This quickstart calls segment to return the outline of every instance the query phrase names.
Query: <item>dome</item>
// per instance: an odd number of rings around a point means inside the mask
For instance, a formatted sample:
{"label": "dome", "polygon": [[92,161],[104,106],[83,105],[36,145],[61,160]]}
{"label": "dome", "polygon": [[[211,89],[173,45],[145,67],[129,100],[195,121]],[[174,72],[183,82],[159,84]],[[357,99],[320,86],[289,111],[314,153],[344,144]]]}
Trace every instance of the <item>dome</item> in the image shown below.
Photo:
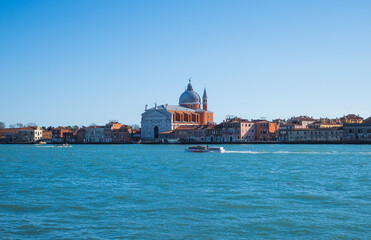
{"label": "dome", "polygon": [[179,99],[179,105],[186,104],[200,104],[200,96],[194,91],[193,90],[191,83],[189,83],[185,92],[183,92]]}

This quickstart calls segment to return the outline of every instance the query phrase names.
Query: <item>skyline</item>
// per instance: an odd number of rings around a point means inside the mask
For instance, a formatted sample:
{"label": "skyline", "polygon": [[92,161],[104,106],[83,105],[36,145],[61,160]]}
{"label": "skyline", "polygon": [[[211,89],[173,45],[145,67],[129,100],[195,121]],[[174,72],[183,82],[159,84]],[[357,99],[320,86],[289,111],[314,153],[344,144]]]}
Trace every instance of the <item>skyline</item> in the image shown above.
{"label": "skyline", "polygon": [[164,1],[144,4],[119,1],[101,2],[97,1],[61,2],[33,1],[2,1],[0,5],[0,34],[8,37],[0,38],[0,83],[3,90],[0,99],[2,111],[0,120],[8,126],[17,122],[34,122],[41,126],[104,124],[112,119],[129,124],[139,124],[145,105],[151,106],[164,104],[177,105],[180,96],[191,77],[194,90],[200,94],[207,88],[209,109],[214,112],[214,122],[221,122],[225,116],[230,114],[249,119],[264,117],[271,119],[303,115],[334,118],[353,113],[366,118],[370,117],[371,58],[371,15],[371,3],[367,1],[313,1],[309,3],[291,1],[262,3],[246,1],[235,1],[231,4],[220,1],[199,1],[178,2]]}

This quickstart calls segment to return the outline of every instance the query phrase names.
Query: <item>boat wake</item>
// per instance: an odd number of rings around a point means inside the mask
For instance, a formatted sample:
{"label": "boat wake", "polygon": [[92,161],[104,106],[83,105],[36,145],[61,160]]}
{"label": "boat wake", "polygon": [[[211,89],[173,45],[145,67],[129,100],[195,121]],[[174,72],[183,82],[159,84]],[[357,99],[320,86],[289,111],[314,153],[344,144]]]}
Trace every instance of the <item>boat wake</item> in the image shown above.
{"label": "boat wake", "polygon": [[344,152],[334,151],[328,152],[310,151],[295,152],[287,151],[271,151],[273,152],[265,151],[225,151],[225,153],[247,154],[304,154],[323,155],[349,155],[356,154],[367,155],[371,155],[371,152]]}

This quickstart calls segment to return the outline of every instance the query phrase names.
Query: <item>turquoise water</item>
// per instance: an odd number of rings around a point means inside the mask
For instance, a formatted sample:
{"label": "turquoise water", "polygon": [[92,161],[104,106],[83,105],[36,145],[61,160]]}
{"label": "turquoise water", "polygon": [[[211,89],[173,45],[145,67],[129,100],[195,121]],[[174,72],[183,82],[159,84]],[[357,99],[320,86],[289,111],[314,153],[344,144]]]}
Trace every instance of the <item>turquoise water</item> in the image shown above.
{"label": "turquoise water", "polygon": [[371,239],[371,145],[223,145],[229,151],[225,154],[213,153],[184,153],[185,145],[74,145],[70,148],[60,148],[47,145],[0,145],[0,239],[116,239],[322,239]]}

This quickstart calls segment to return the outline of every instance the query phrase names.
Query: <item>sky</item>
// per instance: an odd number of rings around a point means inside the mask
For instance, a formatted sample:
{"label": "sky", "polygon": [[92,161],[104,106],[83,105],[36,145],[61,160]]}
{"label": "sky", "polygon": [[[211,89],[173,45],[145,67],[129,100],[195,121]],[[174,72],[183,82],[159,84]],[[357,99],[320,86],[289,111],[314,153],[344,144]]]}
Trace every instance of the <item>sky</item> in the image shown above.
{"label": "sky", "polygon": [[32,122],[42,126],[85,125],[95,124],[102,125],[113,119],[126,124],[140,124],[145,105],[164,104],[176,105],[190,78],[195,91],[202,95],[205,86],[207,90],[209,110],[214,111],[214,122],[221,122],[228,114],[250,119],[265,118],[272,119],[303,115],[318,117],[340,117],[351,112],[366,118],[371,115],[371,0],[346,1],[338,0],[300,1],[280,0],[254,1],[243,0],[221,1],[217,0],[157,1],[82,1],[34,1],[0,0],[0,121],[8,124]]}

